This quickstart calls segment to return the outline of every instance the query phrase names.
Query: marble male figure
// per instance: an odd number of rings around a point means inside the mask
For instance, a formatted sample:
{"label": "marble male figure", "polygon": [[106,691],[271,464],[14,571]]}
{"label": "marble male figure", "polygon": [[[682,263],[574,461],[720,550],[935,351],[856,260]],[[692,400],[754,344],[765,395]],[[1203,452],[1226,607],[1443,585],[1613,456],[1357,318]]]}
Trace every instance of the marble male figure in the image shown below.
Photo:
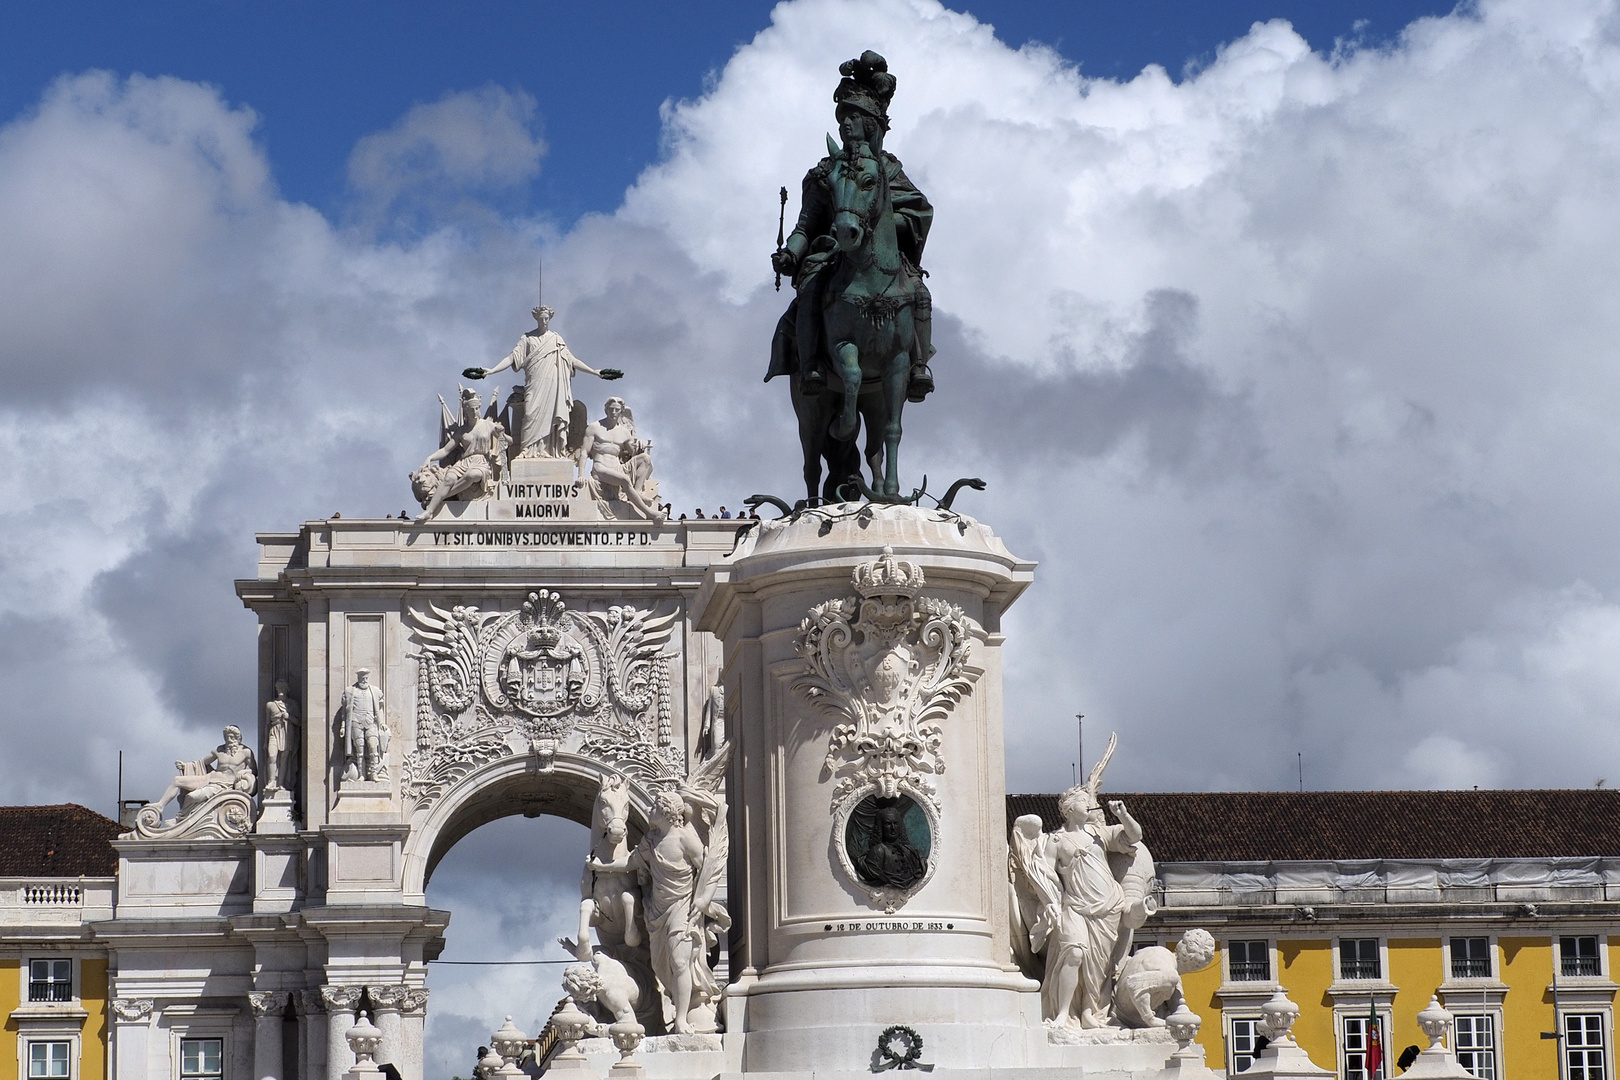
{"label": "marble male figure", "polygon": [[574,402],[571,387],[573,373],[582,372],[608,380],[620,378],[623,373],[613,369],[594,370],[572,354],[563,338],[548,327],[556,312],[548,306],[542,305],[531,310],[537,327],[523,336],[511,352],[491,369],[470,368],[464,373],[470,378],[483,378],[509,369],[524,376],[523,411],[518,456],[561,458],[569,457],[570,425]]}
{"label": "marble male figure", "polygon": [[360,667],[356,672],[356,682],[344,690],[341,700],[342,722],[345,756],[344,780],[384,781],[388,779],[386,756],[389,746],[389,734],[381,689],[369,683],[370,669]]}
{"label": "marble male figure", "polygon": [[297,704],[289,695],[289,683],[284,679],[275,681],[276,697],[265,704],[265,732],[266,772],[264,790],[268,794],[295,787],[299,721]]}
{"label": "marble male figure", "polygon": [[149,805],[162,809],[178,796],[181,800],[180,817],[194,810],[219,793],[232,790],[251,795],[257,784],[257,766],[252,751],[244,743],[240,729],[233,725],[223,729],[224,743],[196,762],[175,761],[177,774],[159,798]]}
{"label": "marble male figure", "polygon": [[605,404],[603,418],[587,426],[581,446],[581,459],[591,461],[589,484],[592,497],[601,500],[616,498],[628,503],[643,517],[660,524],[666,517],[657,505],[657,483],[651,479],[652,465],[650,456],[651,442],[637,438],[633,417],[622,399],[611,396]]}

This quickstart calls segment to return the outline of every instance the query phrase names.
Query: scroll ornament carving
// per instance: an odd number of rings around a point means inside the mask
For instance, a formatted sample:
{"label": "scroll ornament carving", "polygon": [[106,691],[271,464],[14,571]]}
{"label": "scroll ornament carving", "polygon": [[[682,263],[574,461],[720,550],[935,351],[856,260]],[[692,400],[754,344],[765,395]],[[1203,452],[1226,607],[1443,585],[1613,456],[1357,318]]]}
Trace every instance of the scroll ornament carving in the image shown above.
{"label": "scroll ornament carving", "polygon": [[322,1015],[325,1011],[325,1004],[319,989],[304,989],[295,992],[294,997],[295,1008],[300,1015],[309,1016]]}
{"label": "scroll ornament carving", "polygon": [[358,1007],[362,987],[349,985],[327,985],[319,988],[320,999],[327,1013],[352,1012]]}
{"label": "scroll ornament carving", "polygon": [[373,1004],[378,1010],[401,1011],[407,994],[407,987],[400,984],[370,985],[367,990]]}
{"label": "scroll ornament carving", "polygon": [[155,1003],[153,999],[129,998],[115,998],[112,1002],[112,1007],[117,1018],[124,1022],[133,1022],[148,1019],[153,1012]]}
{"label": "scroll ornament carving", "polygon": [[807,663],[807,674],[793,684],[813,701],[849,721],[835,727],[824,764],[823,778],[838,777],[831,810],[836,817],[854,800],[873,794],[892,800],[904,792],[935,811],[940,808],[933,777],[944,771],[939,724],[970,689],[976,674],[967,668],[972,646],[972,624],[960,607],[944,600],[918,595],[925,581],[921,566],[897,557],[887,545],[879,557],[856,567],[851,579],[856,596],[835,599],[815,606],[801,624],[796,648]]}
{"label": "scroll ornament carving", "polygon": [[407,988],[404,997],[401,1007],[402,1014],[413,1016],[424,1014],[429,995],[429,991],[425,988]]}
{"label": "scroll ornament carving", "polygon": [[253,1017],[259,1018],[283,1014],[289,999],[289,991],[251,991],[248,996]]}
{"label": "scroll ornament carving", "polygon": [[518,610],[487,613],[474,606],[457,606],[447,612],[430,603],[425,613],[411,612],[419,645],[417,742],[404,764],[405,790],[420,807],[439,797],[451,784],[482,763],[513,752],[508,737],[516,732],[523,746],[555,748],[577,734],[580,752],[647,781],[678,780],[685,764],[672,741],[669,646],[678,613],[659,616],[626,605],[602,611],[574,612],[554,592],[531,592]]}

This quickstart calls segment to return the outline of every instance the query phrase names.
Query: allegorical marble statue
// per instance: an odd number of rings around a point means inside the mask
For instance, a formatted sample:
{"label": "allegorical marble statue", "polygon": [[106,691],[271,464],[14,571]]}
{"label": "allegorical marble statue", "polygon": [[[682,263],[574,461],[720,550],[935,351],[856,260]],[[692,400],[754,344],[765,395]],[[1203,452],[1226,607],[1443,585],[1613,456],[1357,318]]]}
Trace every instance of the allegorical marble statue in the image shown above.
{"label": "allegorical marble statue", "polygon": [[[715,898],[725,874],[726,851],[715,849],[714,835],[724,830],[724,806],[718,795],[688,791],[661,791],[654,798],[647,832],[628,863],[641,883],[653,968],[673,1006],[673,1032],[683,1034],[697,1031],[692,1015],[698,1007],[712,1006],[721,993],[709,965],[708,953],[716,938],[716,930],[729,926],[729,916]],[[706,844],[689,817],[694,806],[710,825],[710,843]],[[714,1030],[712,1016],[702,1027]]]}
{"label": "allegorical marble statue", "polygon": [[250,796],[257,786],[257,766],[252,750],[245,745],[240,729],[234,725],[223,728],[223,743],[196,762],[176,761],[175,766],[178,773],[158,799],[148,805],[160,812],[173,798],[180,797],[179,816],[183,818],[201,807],[217,795],[231,790]]}
{"label": "allegorical marble statue", "polygon": [[289,696],[289,683],[285,680],[277,680],[275,687],[276,696],[265,705],[265,743],[266,761],[264,789],[267,795],[286,789],[296,789],[297,752],[300,723],[297,702]]}
{"label": "allegorical marble statue", "polygon": [[657,482],[652,479],[651,442],[638,438],[632,414],[621,398],[609,397],[604,406],[604,416],[586,427],[580,449],[581,461],[590,461],[589,488],[591,497],[602,501],[617,499],[629,504],[640,516],[659,524],[666,518],[658,506]]}
{"label": "allegorical marble statue", "polygon": [[1064,825],[1053,833],[1043,833],[1040,817],[1028,814],[1015,820],[1009,849],[1017,898],[1014,932],[1026,932],[1028,951],[1041,962],[1043,1018],[1055,1026],[1103,1027],[1110,1023],[1114,994],[1114,974],[1129,949],[1131,934],[1157,907],[1148,891],[1152,877],[1152,862],[1142,842],[1142,830],[1121,801],[1107,804],[1119,824],[1107,825],[1097,800],[1102,774],[1118,740],[1113,737],[1085,784],[1069,789],[1058,801]]}
{"label": "allegorical marble statue", "polygon": [[382,691],[369,682],[370,669],[360,667],[356,672],[356,682],[344,690],[341,699],[342,725],[345,759],[343,778],[349,780],[383,781],[388,779],[386,755],[389,747],[389,735]]}
{"label": "allegorical marble statue", "polygon": [[859,468],[859,456],[837,451],[829,442],[851,445],[862,417],[867,425],[867,459],[874,471],[873,488],[881,494],[896,495],[901,410],[905,401],[920,402],[932,391],[931,299],[920,265],[934,210],[905,174],[899,160],[882,146],[889,125],[887,108],[897,85],[882,55],[869,51],[839,67],[842,79],[834,93],[841,145],[828,138],[828,154],[802,179],[800,215],[792,233],[771,258],[776,271],[792,276],[796,296],[776,327],[766,379],[788,374],[800,425],[809,497],[814,498],[823,455],[832,467],[831,485],[843,482],[840,471]]}
{"label": "allegorical marble statue", "polygon": [[1216,946],[1213,936],[1203,929],[1193,928],[1185,932],[1173,951],[1161,946],[1151,946],[1140,949],[1128,956],[1119,968],[1113,1000],[1115,1018],[1123,1026],[1136,1028],[1166,1025],[1165,1018],[1182,1004],[1182,976],[1203,969],[1213,962]]}
{"label": "allegorical marble statue", "polygon": [[432,519],[447,501],[456,498],[483,498],[493,494],[504,463],[510,439],[500,421],[491,416],[480,416],[482,404],[479,394],[468,388],[463,388],[460,397],[460,415],[456,423],[445,423],[442,445],[410,477],[415,494],[425,509],[415,520],[419,523]]}
{"label": "allegorical marble statue", "polygon": [[573,355],[561,336],[548,327],[556,312],[548,306],[542,305],[531,310],[537,327],[523,336],[511,352],[492,368],[469,368],[463,374],[476,380],[507,370],[522,373],[525,380],[518,456],[561,458],[569,457],[570,427],[574,401],[571,389],[573,373],[582,372],[608,380],[620,378],[623,373],[615,369],[595,370]]}

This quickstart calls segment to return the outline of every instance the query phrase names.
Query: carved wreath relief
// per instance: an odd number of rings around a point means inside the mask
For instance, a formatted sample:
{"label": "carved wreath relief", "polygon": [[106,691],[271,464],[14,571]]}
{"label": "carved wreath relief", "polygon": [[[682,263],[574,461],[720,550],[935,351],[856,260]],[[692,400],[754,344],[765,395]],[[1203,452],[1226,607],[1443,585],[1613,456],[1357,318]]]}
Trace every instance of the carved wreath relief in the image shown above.
{"label": "carved wreath relief", "polygon": [[941,721],[970,689],[975,675],[966,668],[972,645],[972,624],[960,607],[940,599],[918,595],[925,581],[922,568],[885,548],[878,558],[856,567],[851,578],[856,595],[816,605],[801,623],[797,649],[807,662],[807,674],[793,685],[816,703],[846,719],[831,735],[822,779],[836,778],[831,806],[834,819],[833,846],[846,873],[878,904],[892,910],[925,885],[938,859],[939,802],[934,777],[943,772]]}
{"label": "carved wreath relief", "polygon": [[678,613],[659,616],[628,606],[614,606],[603,612],[570,612],[557,593],[531,592],[518,610],[487,613],[474,606],[456,606],[448,612],[430,603],[426,613],[411,612],[419,644],[417,742],[404,764],[405,790],[420,806],[434,799],[459,778],[485,762],[512,753],[513,734],[546,762],[564,745],[645,780],[678,779],[683,770],[679,748],[672,746],[669,656],[666,651]]}

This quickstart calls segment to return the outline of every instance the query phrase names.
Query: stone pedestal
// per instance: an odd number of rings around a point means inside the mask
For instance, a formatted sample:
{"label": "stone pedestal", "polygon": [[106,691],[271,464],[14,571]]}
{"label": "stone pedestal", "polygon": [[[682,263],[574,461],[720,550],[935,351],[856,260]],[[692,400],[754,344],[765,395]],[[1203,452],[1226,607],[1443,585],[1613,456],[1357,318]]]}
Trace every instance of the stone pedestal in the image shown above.
{"label": "stone pedestal", "polygon": [[[745,1030],[745,1071],[863,1071],[870,1068],[879,1034],[890,1025],[908,1025],[923,1037],[930,1060],[956,1068],[1023,1067],[1045,1057],[1038,988],[1010,964],[1000,650],[1002,613],[1032,580],[1033,564],[1013,556],[986,526],[945,512],[846,504],[763,524],[730,559],[712,566],[695,608],[699,626],[724,640],[723,684],[734,746],[730,787],[733,986],[727,1012],[732,1031]],[[901,823],[908,840],[863,858],[878,841],[872,814],[883,807]],[[866,872],[885,865],[897,880],[885,885]]]}

